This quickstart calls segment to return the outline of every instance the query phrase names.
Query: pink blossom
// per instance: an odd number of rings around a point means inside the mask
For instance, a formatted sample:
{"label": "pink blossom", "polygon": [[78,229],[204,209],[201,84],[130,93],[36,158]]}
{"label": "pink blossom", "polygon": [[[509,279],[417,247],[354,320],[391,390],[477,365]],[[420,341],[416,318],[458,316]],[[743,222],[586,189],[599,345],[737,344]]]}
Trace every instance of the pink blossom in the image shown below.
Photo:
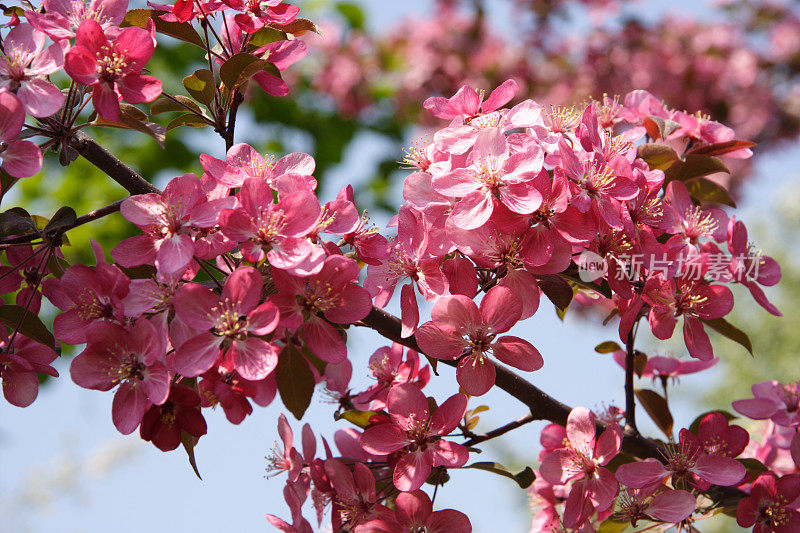
{"label": "pink blossom", "polygon": [[124,322],[124,307],[122,301],[129,292],[129,280],[117,266],[106,263],[98,243],[92,242],[98,266],[93,269],[84,265],[73,265],[68,268],[60,279],[48,278],[43,281],[42,290],[45,297],[62,311],[54,320],[54,333],[56,338],[68,344],[80,344],[87,341],[87,330],[92,323],[99,321]]}
{"label": "pink blossom", "polygon": [[233,243],[217,240],[213,235],[221,210],[235,205],[236,200],[232,197],[209,199],[204,192],[202,182],[193,174],[185,174],[171,180],[161,195],[154,193],[132,196],[123,201],[121,212],[124,217],[146,233],[123,240],[112,250],[112,256],[121,266],[130,267],[153,263],[162,275],[182,275],[195,257],[210,258],[233,247]]}
{"label": "pink blossom", "polygon": [[322,267],[323,256],[304,236],[316,226],[320,213],[320,207],[316,198],[312,193],[299,191],[285,196],[274,204],[273,195],[266,182],[260,179],[249,178],[245,181],[236,197],[241,205],[239,209],[225,209],[220,214],[220,228],[226,236],[242,244],[242,254],[248,261],[257,262],[265,259],[273,266],[296,275],[307,275],[318,272]]}
{"label": "pink blossom", "polygon": [[421,214],[408,207],[402,207],[398,215],[398,234],[391,245],[389,258],[381,265],[369,265],[364,286],[374,298],[374,304],[379,307],[385,307],[391,298],[398,282],[408,279],[413,283],[404,285],[401,292],[401,315],[402,325],[401,336],[407,337],[414,333],[419,319],[419,311],[414,288],[415,286],[425,299],[431,301],[446,293],[448,289],[447,279],[441,271],[440,260],[432,256],[427,250],[429,239],[427,228]]}
{"label": "pink blossom", "polygon": [[[18,291],[15,298],[17,305],[27,308],[34,313],[39,313],[42,295],[41,290],[41,281],[50,274],[49,268],[45,261],[51,252],[47,245],[38,245],[35,251],[32,245],[26,243],[6,248],[6,256],[11,266],[0,266],[0,294],[6,294]],[[52,253],[61,256],[60,249]]]}
{"label": "pink blossom", "polygon": [[[267,469],[269,476],[277,475],[283,472],[288,472],[288,482],[293,482],[297,481],[304,466],[304,457],[297,451],[293,445],[293,433],[285,416],[280,414],[278,424],[278,431],[282,441],[283,449],[281,450],[276,443],[272,453],[268,458],[269,463]],[[306,424],[307,430],[304,428],[303,432],[304,444],[307,437],[307,432],[310,432],[310,427]],[[306,458],[306,462],[310,463],[313,459],[313,452],[310,457]]]}
{"label": "pink blossom", "polygon": [[610,426],[595,440],[596,428],[594,414],[584,407],[576,407],[569,414],[566,427],[566,434],[570,447],[555,449],[542,459],[540,473],[545,480],[556,485],[562,485],[572,480],[576,480],[568,496],[564,513],[564,523],[569,527],[578,527],[586,518],[584,509],[587,501],[591,503],[591,508],[601,512],[611,507],[618,490],[618,485],[612,473],[603,467],[620,452],[622,440],[622,431],[618,425]]}
{"label": "pink blossom", "polygon": [[482,113],[490,113],[500,108],[510,101],[519,90],[519,86],[513,79],[509,79],[492,91],[488,99],[483,102],[484,91],[479,92],[469,86],[462,86],[455,95],[448,99],[441,97],[431,97],[424,101],[423,106],[435,117],[448,120],[456,118],[470,119]]}
{"label": "pink blossom", "polygon": [[731,217],[727,225],[728,238],[727,243],[731,256],[730,270],[734,280],[745,285],[750,291],[756,302],[773,315],[782,316],[779,310],[771,303],[758,285],[773,286],[781,280],[781,268],[773,258],[763,255],[760,250],[756,250],[754,245],[748,241],[747,230],[743,222],[737,221],[735,217]]}
{"label": "pink blossom", "polygon": [[59,70],[63,67],[65,51],[69,46],[68,41],[58,41],[45,49],[45,35],[35,29],[29,24],[19,24],[8,33],[3,44],[4,55],[0,59],[0,89],[4,88],[15,93],[28,114],[37,117],[47,117],[56,112],[64,102],[64,96],[59,89],[47,80],[46,76]]}
{"label": "pink blossom", "polygon": [[650,520],[669,523],[679,523],[693,514],[697,504],[695,496],[684,490],[665,490],[654,495],[655,491],[660,487],[651,487],[640,489],[627,489],[621,492],[616,503],[616,513],[622,520],[629,521],[634,528],[639,520]]}
{"label": "pink blossom", "polygon": [[737,457],[743,452],[750,440],[749,434],[742,426],[731,425],[725,416],[717,412],[713,412],[701,418],[696,435],[692,434],[688,429],[682,429],[680,433],[680,440],[699,450],[701,453],[733,458]]}
{"label": "pink blossom", "polygon": [[673,209],[676,215],[675,221],[677,225],[672,229],[672,233],[679,233],[685,239],[686,245],[697,245],[702,237],[711,238],[717,242],[724,242],[727,238],[728,216],[720,209],[714,209],[704,210],[693,203],[685,184],[674,179],[667,185],[664,198]]}
{"label": "pink blossom", "polygon": [[542,169],[543,155],[539,146],[533,145],[526,151],[511,154],[505,135],[498,128],[487,128],[478,134],[466,168],[456,168],[433,179],[432,186],[437,192],[446,196],[458,197],[450,217],[456,226],[463,229],[474,229],[483,225],[490,217],[494,209],[496,195],[511,211],[524,214],[532,213],[538,209],[542,202],[542,194],[534,187],[533,179]]}
{"label": "pink blossom", "polygon": [[420,490],[410,492],[404,492],[398,495],[393,510],[387,510],[381,514],[380,518],[363,523],[355,528],[355,533],[415,533],[422,530],[428,533],[471,533],[472,527],[468,517],[461,512],[450,509],[433,511],[432,504],[428,495]]}
{"label": "pink blossom", "polygon": [[654,336],[663,340],[671,338],[679,315],[684,317],[683,335],[690,356],[706,361],[713,358],[713,349],[703,325],[702,320],[721,318],[730,312],[733,306],[733,296],[730,289],[722,285],[708,284],[681,278],[665,280],[658,274],[646,280],[642,295],[643,299],[652,306],[647,318]]}
{"label": "pink blossom", "polygon": [[198,385],[198,391],[201,396],[201,407],[212,407],[221,406],[228,421],[233,424],[240,424],[248,415],[252,414],[253,409],[241,385],[243,380],[228,376],[212,368],[204,374]]}
{"label": "pink blossom", "polygon": [[285,4],[280,0],[223,0],[223,2],[233,9],[241,12],[234,17],[235,21],[242,30],[247,33],[253,33],[262,27],[266,24],[270,24],[285,25],[291,23],[296,17],[299,12],[299,7],[289,4]]}
{"label": "pink blossom", "polygon": [[[646,378],[659,379],[665,381],[671,379],[676,382],[680,376],[700,372],[714,366],[719,362],[719,358],[715,358],[703,361],[699,360],[684,360],[673,357],[663,356],[654,356],[648,358],[644,369],[641,375],[642,378]],[[615,351],[612,355],[616,363],[623,368],[625,367],[625,351]]]}
{"label": "pink blossom", "polygon": [[159,405],[152,405],[143,416],[140,428],[140,435],[143,440],[152,442],[159,449],[166,452],[177,448],[180,444],[184,432],[190,436],[198,439],[207,432],[207,426],[200,409],[200,400],[196,391],[186,385],[172,384],[166,401]]}
{"label": "pink blossom", "polygon": [[733,486],[742,482],[746,474],[746,469],[741,463],[728,456],[716,454],[707,454],[698,445],[696,437],[687,432],[680,432],[680,444],[670,447],[665,458],[666,465],[655,458],[621,465],[616,473],[616,479],[622,484],[630,488],[639,489],[656,485],[671,477],[674,483],[680,481],[690,483],[705,491],[710,485]]}
{"label": "pink blossom", "polygon": [[393,476],[394,484],[399,490],[407,492],[419,489],[430,474],[432,466],[442,466],[451,468],[463,466],[466,462],[469,454],[465,446],[441,439],[455,429],[466,411],[467,399],[463,394],[453,395],[432,413],[425,395],[415,385],[407,383],[394,386],[388,394],[388,411],[392,421],[369,427],[360,437],[360,443],[366,452],[382,455],[399,452]]}
{"label": "pink blossom", "polygon": [[771,473],[766,473],[759,476],[754,482],[749,496],[740,500],[737,507],[737,524],[742,527],[753,527],[754,533],[789,533],[800,530],[800,512],[791,506],[800,494],[800,476],[793,474],[777,478]]}
{"label": "pink blossom", "polygon": [[118,121],[120,111],[119,102],[123,100],[132,103],[152,102],[161,94],[161,82],[152,76],[140,74],[154,52],[154,43],[148,31],[137,27],[123,28],[118,35],[109,40],[101,25],[93,20],[85,20],[78,29],[76,36],[76,44],[67,54],[65,60],[65,70],[72,79],[79,83],[93,88],[92,98],[95,109],[102,118],[112,121]]}
{"label": "pink blossom", "polygon": [[324,469],[333,491],[332,512],[332,524],[335,530],[357,528],[361,524],[373,518],[377,509],[377,499],[375,479],[369,468],[363,464],[358,462],[354,463],[352,472],[340,461],[336,459],[326,459],[324,463]]}
{"label": "pink blossom", "polygon": [[409,349],[404,360],[403,355],[404,347],[396,342],[390,347],[381,347],[370,356],[369,367],[377,382],[358,395],[358,401],[369,404],[372,410],[385,409],[389,391],[394,386],[405,383],[410,383],[421,389],[430,381],[430,368],[426,366],[420,368],[420,362],[418,353]]}
{"label": "pink blossom", "polygon": [[248,178],[257,178],[267,182],[270,188],[277,191],[286,193],[298,189],[313,191],[316,187],[316,181],[312,176],[316,163],[310,155],[302,153],[290,153],[275,161],[272,156],[263,156],[246,143],[240,143],[232,146],[227,152],[225,161],[217,159],[207,154],[201,154],[200,161],[205,171],[221,184],[230,187],[241,187]]}
{"label": "pink blossom", "polygon": [[87,4],[85,0],[43,0],[44,13],[29,10],[24,12],[27,19],[36,29],[44,32],[56,41],[75,37],[78,29],[84,21],[91,20],[99,24],[104,31],[110,31],[123,22],[128,6],[128,0],[92,0]]}
{"label": "pink blossom", "polygon": [[754,398],[734,401],[732,405],[736,411],[750,418],[759,420],[764,419],[770,419],[777,425],[788,427],[795,427],[800,426],[800,382],[783,384],[773,380],[754,384],[751,388]]}
{"label": "pink blossom", "polygon": [[19,407],[26,407],[32,404],[38,395],[39,383],[37,373],[42,373],[55,377],[59,376],[58,372],[50,365],[58,356],[51,348],[38,343],[18,333],[14,337],[13,344],[9,346],[9,339],[4,328],[0,328],[0,379],[5,399],[12,405]]}
{"label": "pink blossom", "polygon": [[303,338],[312,352],[323,360],[332,363],[339,363],[345,359],[347,352],[344,340],[338,331],[328,323],[351,324],[363,319],[372,309],[371,298],[368,291],[352,282],[357,281],[359,270],[358,264],[353,260],[340,255],[333,255],[324,259],[321,270],[316,274],[303,278],[290,275],[279,270],[273,270],[273,278],[279,293],[271,297],[271,301],[280,309],[281,326],[302,332]]}
{"label": "pink blossom", "polygon": [[203,332],[190,338],[177,347],[172,363],[176,371],[185,376],[197,376],[208,370],[222,354],[225,364],[235,370],[244,378],[250,380],[261,380],[271,373],[277,364],[277,351],[274,345],[259,337],[274,331],[279,319],[277,308],[270,302],[259,303],[263,282],[261,274],[253,267],[239,267],[227,278],[220,297],[197,283],[183,285],[175,295],[174,304],[176,313],[187,326]]}
{"label": "pink blossom", "polygon": [[509,330],[519,319],[522,313],[522,304],[508,287],[498,286],[487,292],[479,307],[469,298],[458,295],[438,298],[431,312],[432,321],[425,323],[417,330],[416,339],[424,353],[434,358],[448,360],[460,358],[457,369],[457,380],[467,393],[474,396],[484,395],[495,383],[495,366],[485,355],[490,351],[500,361],[525,371],[534,371],[542,368],[543,360],[537,349],[523,339],[512,336],[496,336]]}
{"label": "pink blossom", "polygon": [[42,164],[42,156],[40,148],[35,144],[26,140],[17,140],[23,126],[25,117],[25,111],[17,96],[5,89],[0,89],[0,158],[2,162],[1,168],[14,178],[23,178],[32,176],[40,171]]}
{"label": "pink blossom", "polygon": [[73,381],[81,387],[105,391],[119,385],[114,397],[112,412],[113,423],[122,434],[129,434],[138,427],[147,409],[152,405],[162,405],[168,398],[170,387],[170,376],[164,361],[166,350],[166,340],[148,320],[140,319],[128,330],[118,325],[106,322],[99,322],[90,326],[87,333],[88,343],[86,349],[71,362],[70,371]]}

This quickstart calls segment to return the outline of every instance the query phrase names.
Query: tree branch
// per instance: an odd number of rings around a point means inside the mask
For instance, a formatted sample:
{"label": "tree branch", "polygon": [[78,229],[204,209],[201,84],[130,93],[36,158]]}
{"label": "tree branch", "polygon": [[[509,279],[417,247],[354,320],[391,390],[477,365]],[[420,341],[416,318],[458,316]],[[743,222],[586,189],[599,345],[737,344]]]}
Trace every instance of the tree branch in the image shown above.
{"label": "tree branch", "polygon": [[59,226],[51,231],[45,232],[34,232],[0,239],[0,250],[12,245],[26,243],[30,242],[38,238],[42,238],[49,235],[61,235],[69,230],[119,211],[121,204],[124,200],[118,200],[118,201],[88,213],[77,218],[70,224]]}
{"label": "tree branch", "polygon": [[161,191],[151,184],[84,133],[79,131],[72,134],[66,142],[77,150],[79,154],[105,173],[132,194],[160,193]]}
{"label": "tree branch", "polygon": [[495,429],[482,435],[477,435],[464,442],[463,445],[469,447],[497,437],[533,421],[536,420],[532,414],[528,414],[520,418],[505,425]]}
{"label": "tree branch", "polygon": [[625,409],[626,429],[635,434],[639,434],[636,423],[635,410],[636,407],[633,384],[634,362],[634,343],[633,328],[632,326],[627,336],[626,345],[625,374],[625,383],[624,387],[625,393]]}

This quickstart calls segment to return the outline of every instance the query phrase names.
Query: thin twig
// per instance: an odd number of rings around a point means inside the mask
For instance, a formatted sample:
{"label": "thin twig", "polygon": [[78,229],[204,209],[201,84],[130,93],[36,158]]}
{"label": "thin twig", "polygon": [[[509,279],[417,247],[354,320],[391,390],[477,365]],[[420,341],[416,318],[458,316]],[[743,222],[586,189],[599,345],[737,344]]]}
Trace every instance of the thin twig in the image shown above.
{"label": "thin twig", "polygon": [[626,429],[636,434],[639,433],[636,424],[635,409],[636,407],[633,382],[634,366],[634,339],[633,328],[631,328],[628,334],[626,344],[625,375],[625,381],[624,390],[625,388]]}
{"label": "thin twig", "polygon": [[536,420],[532,414],[528,414],[520,418],[505,425],[495,429],[482,435],[477,435],[464,442],[463,445],[469,447],[486,441],[495,438],[531,422]]}

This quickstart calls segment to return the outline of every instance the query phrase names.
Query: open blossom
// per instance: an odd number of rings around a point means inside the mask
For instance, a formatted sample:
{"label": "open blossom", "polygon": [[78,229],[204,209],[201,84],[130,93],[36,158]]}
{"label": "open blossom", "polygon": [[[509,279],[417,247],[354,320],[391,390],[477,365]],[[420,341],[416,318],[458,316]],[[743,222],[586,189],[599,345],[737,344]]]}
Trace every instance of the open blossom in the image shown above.
{"label": "open blossom", "polygon": [[380,514],[380,518],[363,523],[355,528],[355,533],[415,533],[422,530],[428,533],[471,533],[472,527],[470,522],[466,515],[456,510],[448,509],[437,511],[433,511],[432,503],[428,495],[420,490],[410,492],[405,492],[398,495],[393,510],[384,509]]}
{"label": "open blossom", "polygon": [[403,355],[404,347],[396,342],[391,347],[381,347],[370,356],[369,365],[370,370],[377,381],[366,390],[358,395],[357,400],[368,404],[373,411],[385,408],[389,392],[393,386],[405,383],[411,383],[421,389],[430,381],[430,368],[426,366],[420,368],[420,362],[419,353],[409,349],[404,360]]}
{"label": "open blossom", "polygon": [[16,94],[28,114],[37,117],[48,117],[60,109],[65,97],[58,88],[44,77],[61,69],[64,62],[64,55],[69,45],[68,41],[58,41],[45,49],[45,34],[36,30],[29,24],[19,24],[10,30],[3,43],[3,54],[0,58],[0,89],[4,88]]}
{"label": "open blossom", "polygon": [[104,32],[102,26],[93,20],[85,20],[77,30],[75,46],[67,53],[65,61],[65,70],[72,79],[79,83],[93,88],[92,99],[95,109],[102,118],[112,121],[118,121],[120,110],[119,101],[124,100],[131,103],[152,102],[162,93],[161,81],[152,76],[141,74],[142,70],[153,54],[155,45],[149,31],[140,28],[130,27],[122,29],[117,36],[111,39]]}
{"label": "open blossom", "polygon": [[[0,266],[0,294],[7,294],[17,291],[15,299],[17,305],[24,307],[35,313],[39,313],[41,302],[41,282],[49,273],[49,267],[43,263],[43,259],[50,251],[46,245],[41,245],[35,249],[29,243],[10,247],[6,249],[6,256],[11,266]],[[60,250],[55,253],[60,255]]]}
{"label": "open blossom", "polygon": [[128,0],[90,0],[87,5],[86,0],[43,0],[44,13],[29,10],[25,11],[26,18],[35,28],[48,34],[52,39],[57,40],[67,39],[75,37],[78,29],[85,20],[92,20],[99,24],[104,31],[111,31],[117,26],[122,23],[128,7]]}
{"label": "open blossom", "polygon": [[655,337],[664,340],[671,338],[679,315],[684,317],[683,333],[686,346],[690,355],[695,358],[710,361],[713,357],[713,349],[701,320],[720,318],[730,312],[733,307],[733,294],[727,287],[717,284],[709,284],[682,278],[665,280],[658,274],[646,280],[642,297],[652,307],[648,315],[648,321]]}
{"label": "open blossom", "polygon": [[0,88],[0,158],[2,162],[0,167],[13,177],[18,178],[30,177],[39,172],[42,166],[42,154],[39,146],[30,141],[17,139],[22,129],[25,118],[25,111],[23,106],[16,95],[5,89]]}
{"label": "open blossom", "polygon": [[235,205],[236,200],[232,197],[216,198],[209,199],[204,192],[202,183],[194,174],[188,173],[171,180],[160,195],[155,193],[131,196],[122,202],[121,214],[145,233],[123,240],[112,250],[112,256],[121,266],[130,267],[153,263],[162,275],[182,275],[195,257],[214,256],[219,252],[232,248],[234,244],[213,240],[210,234],[216,226],[221,210]]}
{"label": "open blossom", "polygon": [[116,265],[111,265],[105,262],[102,249],[96,242],[92,241],[97,264],[95,269],[82,265],[71,265],[60,278],[47,278],[42,282],[43,294],[48,300],[62,311],[54,320],[54,336],[67,344],[80,344],[86,342],[89,326],[98,321],[124,322],[124,306],[122,301],[129,293],[129,280]]}
{"label": "open blossom", "polygon": [[532,145],[526,150],[515,153],[511,152],[505,134],[496,128],[487,128],[478,135],[466,167],[454,169],[433,179],[432,186],[437,192],[446,196],[459,197],[454,206],[450,218],[457,227],[464,229],[474,229],[480,227],[489,220],[494,209],[496,197],[512,211],[524,214],[532,213],[538,209],[542,202],[542,195],[536,188],[533,180],[542,169],[543,153],[537,145]]}
{"label": "open blossom", "polygon": [[49,347],[36,342],[18,333],[14,338],[13,345],[9,346],[9,339],[4,328],[0,328],[0,378],[5,399],[12,405],[19,407],[26,407],[32,404],[38,395],[39,383],[37,372],[56,377],[60,375],[50,364],[57,358],[57,354]]}
{"label": "open blossom", "polygon": [[734,280],[745,285],[749,290],[757,303],[773,315],[781,316],[780,312],[767,298],[763,291],[758,285],[773,286],[781,280],[781,270],[779,265],[772,257],[766,256],[749,241],[747,230],[743,222],[731,217],[727,226],[728,238],[727,244],[731,255],[731,262],[729,268]]}
{"label": "open blossom", "polygon": [[542,368],[543,360],[538,350],[525,340],[514,336],[496,336],[509,330],[519,319],[522,313],[522,304],[508,287],[498,286],[488,291],[478,307],[472,299],[459,295],[438,298],[431,312],[432,321],[425,323],[417,330],[416,339],[425,354],[438,359],[455,359],[463,355],[457,367],[457,381],[468,394],[477,396],[485,394],[494,385],[496,372],[493,364],[486,354],[490,351],[500,361],[524,371],[534,371]]}
{"label": "open blossom", "polygon": [[[288,482],[296,482],[304,466],[304,457],[293,445],[293,433],[284,414],[280,414],[278,424],[278,431],[282,441],[283,447],[281,451],[276,444],[272,454],[268,459],[269,461],[268,471],[270,476],[284,472],[288,472]],[[307,443],[309,433],[313,439],[313,434],[310,434],[310,426],[306,424],[303,430],[303,442],[304,446],[310,446]],[[311,451],[311,456],[306,459],[308,463],[312,462],[314,453]]]}
{"label": "open blossom", "polygon": [[593,510],[604,511],[611,506],[618,491],[618,484],[611,472],[603,467],[620,452],[622,440],[622,431],[618,425],[611,425],[596,439],[595,415],[585,407],[576,407],[569,414],[566,427],[566,437],[570,446],[553,450],[542,459],[540,473],[545,480],[556,485],[562,485],[572,480],[576,480],[569,493],[564,513],[564,523],[569,527],[576,527],[585,521],[587,501]]}
{"label": "open blossom", "polygon": [[281,325],[302,332],[303,338],[313,353],[323,360],[332,363],[339,363],[346,358],[347,350],[344,340],[339,333],[328,321],[340,324],[352,324],[366,317],[372,308],[371,297],[365,289],[355,284],[359,271],[358,264],[352,259],[339,255],[332,255],[325,259],[319,272],[308,277],[300,278],[274,269],[273,278],[279,294],[272,296],[271,300],[280,309]]}
{"label": "open blossom", "polygon": [[[684,360],[674,357],[657,355],[648,358],[641,375],[642,378],[648,378],[664,380],[671,380],[677,381],[680,376],[700,372],[714,366],[719,362],[719,358],[714,358],[707,360]],[[624,369],[626,355],[625,351],[620,350],[613,352],[612,356],[616,363]]]}
{"label": "open blossom", "polygon": [[261,274],[253,267],[239,267],[227,278],[220,297],[199,284],[191,283],[182,286],[175,295],[174,304],[177,315],[188,326],[202,332],[190,338],[178,346],[172,363],[175,370],[185,376],[197,376],[208,370],[221,355],[225,364],[235,370],[244,378],[250,380],[262,380],[277,366],[277,351],[274,345],[259,337],[274,331],[278,321],[278,311],[272,302],[259,303],[263,283]]}
{"label": "open blossom", "polygon": [[710,455],[734,458],[739,456],[746,448],[750,440],[747,430],[737,425],[731,425],[724,415],[717,412],[713,412],[701,418],[696,435],[683,428],[680,433],[681,441],[687,443],[701,452]]}
{"label": "open blossom", "polygon": [[295,5],[283,3],[283,0],[224,0],[222,1],[232,9],[242,12],[233,17],[236,23],[245,33],[253,33],[262,27],[266,24],[270,24],[285,25],[291,23],[296,17],[299,12],[299,8]]}
{"label": "open blossom", "polygon": [[272,156],[263,156],[247,143],[240,143],[232,146],[227,152],[225,162],[206,154],[201,154],[200,161],[204,169],[214,180],[227,187],[241,187],[248,178],[256,178],[265,181],[271,189],[285,193],[301,190],[313,191],[316,187],[316,180],[312,177],[316,164],[312,156],[302,153],[290,153],[275,161]]}
{"label": "open blossom", "polygon": [[112,409],[113,423],[122,434],[129,434],[138,427],[149,406],[163,404],[168,398],[170,387],[170,376],[164,361],[166,350],[166,340],[147,319],[139,319],[130,330],[109,322],[99,322],[90,326],[87,333],[88,343],[86,349],[73,360],[70,369],[72,380],[81,387],[105,391],[119,385],[114,398]]}
{"label": "open blossom", "polygon": [[654,486],[641,489],[627,489],[621,492],[616,501],[615,517],[630,522],[632,526],[636,528],[638,520],[647,520],[671,523],[679,523],[694,513],[697,502],[696,497],[686,490],[665,490],[656,494],[655,493],[659,487]]}
{"label": "open blossom", "polygon": [[315,227],[320,215],[319,202],[312,193],[305,191],[298,191],[283,197],[275,204],[272,193],[264,179],[248,178],[243,184],[236,197],[241,205],[238,209],[225,209],[220,213],[219,222],[220,228],[224,235],[242,244],[242,254],[248,261],[257,262],[266,259],[272,266],[300,276],[316,273],[322,268],[323,253],[304,237]]}
{"label": "open blossom", "polygon": [[[665,458],[666,464],[652,458],[620,466],[616,473],[617,480],[622,484],[634,489],[639,489],[659,484],[668,478],[672,478],[673,484],[680,481],[694,485],[705,491],[711,485],[732,486],[742,482],[746,474],[746,470],[742,463],[723,453],[722,447],[710,447],[710,453],[706,453],[705,443],[699,443],[697,437],[688,432],[681,431],[679,444],[669,448]],[[738,447],[738,434],[728,435],[730,441],[729,448]]]}
{"label": "open blossom", "polygon": [[766,473],[759,476],[754,482],[749,496],[740,500],[738,504],[736,517],[738,525],[742,527],[753,527],[754,533],[790,533],[800,530],[800,513],[790,505],[800,496],[800,476],[793,474],[777,478],[771,473]]}
{"label": "open blossom", "polygon": [[431,413],[429,404],[424,394],[415,385],[406,383],[393,387],[388,396],[388,410],[391,421],[370,427],[361,435],[360,443],[366,452],[381,455],[399,453],[393,476],[395,486],[400,490],[406,492],[419,489],[430,474],[433,466],[460,467],[466,463],[469,454],[465,446],[441,439],[455,429],[466,411],[467,397],[460,393],[452,396]]}
{"label": "open blossom", "polygon": [[759,420],[768,418],[778,425],[788,427],[795,427],[800,426],[800,382],[783,384],[773,380],[754,384],[751,388],[754,398],[734,401],[732,405],[736,411],[750,418]]}

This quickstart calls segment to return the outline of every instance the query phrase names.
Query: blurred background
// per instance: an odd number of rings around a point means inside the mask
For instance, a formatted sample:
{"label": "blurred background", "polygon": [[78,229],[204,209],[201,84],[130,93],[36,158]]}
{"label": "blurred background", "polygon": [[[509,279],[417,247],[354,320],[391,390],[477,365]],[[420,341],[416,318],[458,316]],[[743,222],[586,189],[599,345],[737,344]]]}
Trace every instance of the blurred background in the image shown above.
{"label": "blurred background", "polygon": [[[737,137],[758,142],[754,157],[732,170],[731,185],[753,242],[782,264],[783,282],[766,293],[785,315],[776,319],[757,306],[746,292],[738,292],[731,322],[748,332],[753,342],[755,358],[725,338],[711,337],[721,364],[701,375],[687,376],[669,393],[676,427],[686,427],[700,411],[730,408],[731,400],[749,396],[749,384],[767,379],[800,380],[800,303],[800,269],[794,244],[800,241],[800,14],[800,2],[793,0],[638,0],[368,0],[343,2],[311,0],[300,3],[301,15],[321,25],[325,36],[304,35],[310,53],[285,74],[292,95],[278,99],[254,90],[240,114],[236,142],[248,142],[263,153],[310,152],[316,159],[321,201],[331,200],[345,183],[354,185],[357,203],[382,226],[401,203],[403,149],[437,125],[420,106],[429,95],[452,95],[463,83],[489,90],[511,77],[522,87],[516,99],[533,98],[542,103],[571,105],[592,97],[623,95],[633,89],[647,89],[674,108],[705,113],[737,130]],[[132,436],[119,436],[110,421],[111,394],[77,388],[69,378],[69,350],[55,363],[62,377],[45,383],[35,404],[22,410],[0,401],[0,533],[139,531],[270,531],[264,512],[289,517],[282,495],[283,478],[265,479],[265,458],[274,444],[280,399],[264,410],[259,408],[238,427],[227,422],[221,410],[205,413],[210,429],[195,449],[202,482],[193,475],[182,449],[166,454]],[[594,314],[568,312],[563,322],[544,299],[539,312],[515,331],[535,344],[545,358],[545,369],[529,376],[532,382],[565,403],[596,408],[623,403],[623,373],[608,356],[594,353],[595,344],[616,338],[616,327],[603,328]],[[109,150],[160,187],[177,174],[201,171],[197,157],[202,151],[224,158],[224,143],[209,132],[186,127],[169,131],[164,151],[151,138],[135,133],[101,130],[89,132]],[[475,531],[528,531],[531,518],[526,494],[508,479],[473,470],[456,473],[437,493],[436,508],[456,507],[470,516]],[[50,159],[39,176],[22,181],[4,201],[4,209],[17,205],[49,217],[60,205],[71,205],[81,214],[124,197],[124,191],[80,158],[66,170]],[[497,460],[510,467],[535,466],[542,424],[530,424],[490,443],[476,460]],[[196,48],[164,38],[149,66],[170,92],[181,92],[181,78],[200,66]],[[117,214],[69,233],[72,246],[63,250],[72,262],[90,261],[88,238],[99,240],[108,249],[135,230]],[[497,391],[473,403],[490,405],[476,431],[484,432],[525,414],[523,406]],[[370,384],[363,364],[382,340],[368,331],[350,329],[350,357],[356,369],[352,385],[358,391]],[[318,389],[305,420],[329,440],[345,423],[332,421],[332,407]],[[451,368],[432,380],[427,392],[442,400],[457,390]],[[734,521],[712,526],[720,531],[736,531]],[[682,342],[668,346],[681,356]]]}

